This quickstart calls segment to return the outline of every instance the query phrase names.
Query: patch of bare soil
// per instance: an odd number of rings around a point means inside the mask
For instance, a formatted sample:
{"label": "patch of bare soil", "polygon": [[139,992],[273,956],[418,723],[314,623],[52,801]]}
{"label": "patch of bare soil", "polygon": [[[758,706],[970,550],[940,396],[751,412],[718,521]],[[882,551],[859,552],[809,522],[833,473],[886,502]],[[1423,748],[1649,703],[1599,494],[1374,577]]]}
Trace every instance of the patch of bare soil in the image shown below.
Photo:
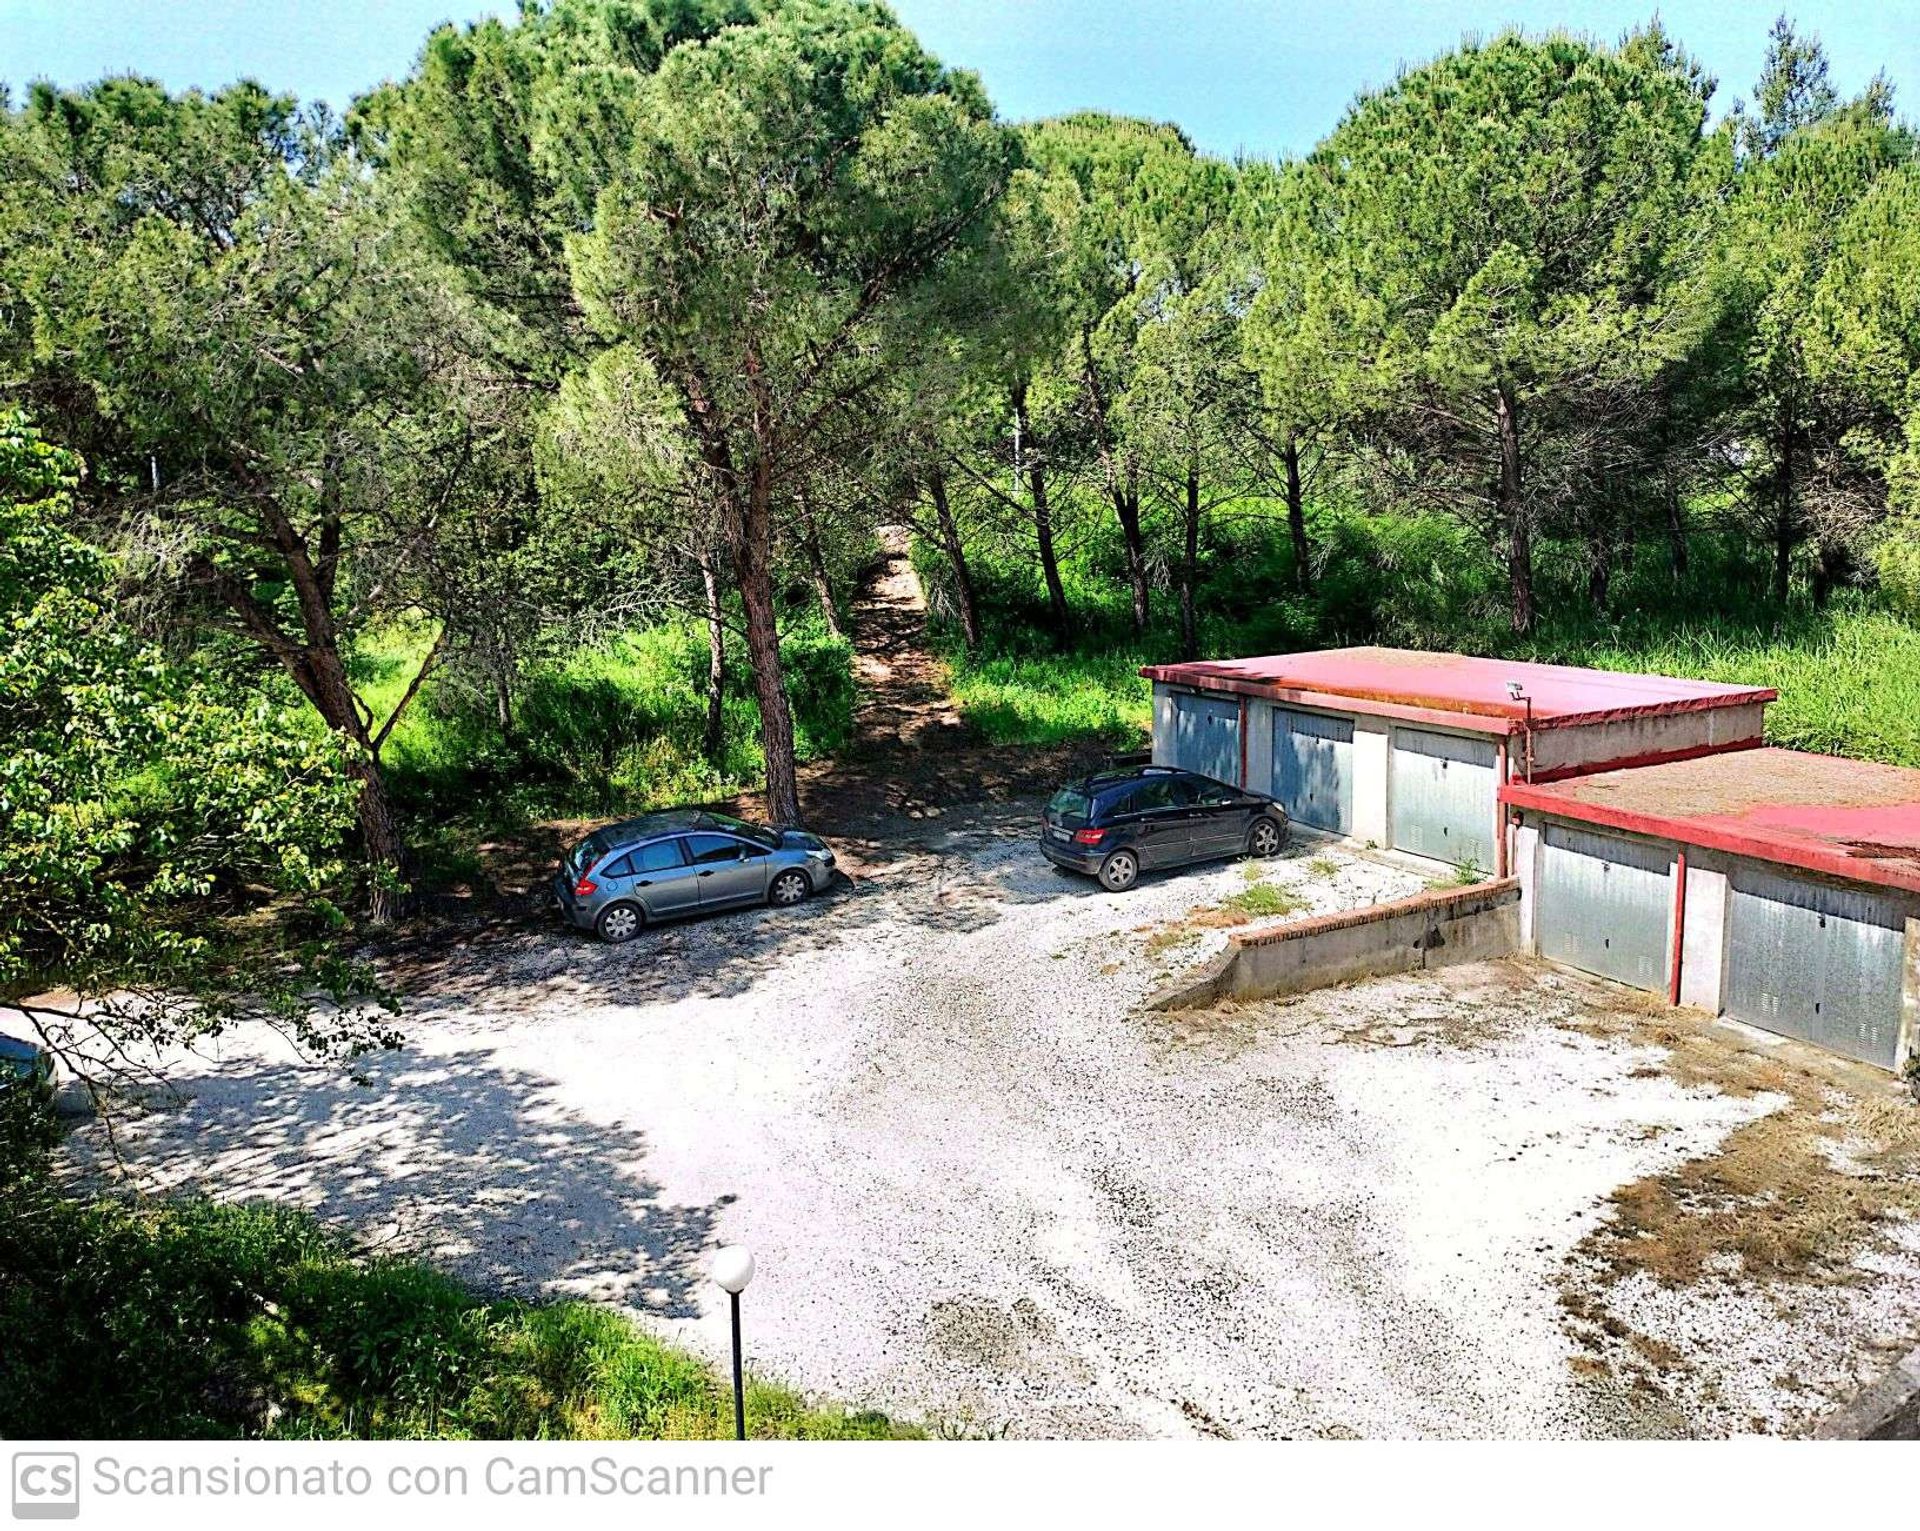
{"label": "patch of bare soil", "polygon": [[1857,1354],[1910,1341],[1914,1319],[1876,1288],[1907,1247],[1920,1212],[1920,1115],[1883,1073],[1797,1045],[1752,1043],[1704,1018],[1629,999],[1577,1023],[1591,1035],[1658,1049],[1658,1061],[1640,1066],[1692,1090],[1709,1089],[1772,1107],[1727,1135],[1715,1151],[1622,1186],[1610,1198],[1609,1217],[1582,1241],[1567,1264],[1561,1294],[1575,1375],[1603,1390],[1623,1391],[1655,1421],[1667,1415],[1679,1430],[1776,1432],[1801,1429],[1858,1381],[1837,1373],[1816,1387],[1790,1359],[1763,1389],[1731,1396],[1713,1345],[1671,1343],[1678,1335],[1722,1334],[1724,1349],[1762,1354],[1851,1350]]}
{"label": "patch of bare soil", "polygon": [[1688,1088],[1707,1087],[1744,1098],[1776,1097],[1777,1108],[1729,1135],[1717,1153],[1623,1187],[1612,1197],[1615,1217],[1589,1240],[1589,1251],[1622,1275],[1642,1270],[1665,1284],[1683,1284],[1735,1269],[1754,1278],[1822,1281],[1858,1279],[1851,1262],[1863,1244],[1889,1222],[1920,1215],[1920,1115],[1878,1072],[1799,1047],[1760,1051],[1694,1019],[1625,1010],[1589,1023],[1589,1028],[1664,1050],[1663,1072]]}

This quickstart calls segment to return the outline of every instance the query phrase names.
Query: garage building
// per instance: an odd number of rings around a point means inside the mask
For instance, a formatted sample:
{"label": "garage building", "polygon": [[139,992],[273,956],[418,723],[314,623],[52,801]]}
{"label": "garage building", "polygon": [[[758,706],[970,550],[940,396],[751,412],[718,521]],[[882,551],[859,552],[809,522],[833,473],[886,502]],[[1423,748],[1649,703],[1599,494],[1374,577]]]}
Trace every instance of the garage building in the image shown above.
{"label": "garage building", "polygon": [[1150,666],[1140,672],[1153,682],[1153,759],[1275,795],[1301,825],[1442,862],[1505,874],[1507,844],[1500,830],[1499,788],[1510,779],[1551,780],[1575,773],[1759,746],[1771,690],[1440,653],[1361,647],[1223,661]]}
{"label": "garage building", "polygon": [[1886,1068],[1898,1068],[1920,1044],[1920,771],[1768,748],[1542,782],[1509,781],[1501,794],[1512,818],[1514,872],[1522,880],[1522,943],[1544,957]]}

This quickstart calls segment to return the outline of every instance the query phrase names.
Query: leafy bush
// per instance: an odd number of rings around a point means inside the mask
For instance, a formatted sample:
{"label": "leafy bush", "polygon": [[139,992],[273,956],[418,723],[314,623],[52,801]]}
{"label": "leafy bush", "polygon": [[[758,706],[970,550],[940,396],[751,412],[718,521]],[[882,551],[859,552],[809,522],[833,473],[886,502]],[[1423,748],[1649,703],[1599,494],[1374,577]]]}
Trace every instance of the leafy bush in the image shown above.
{"label": "leafy bush", "polygon": [[[732,1428],[730,1390],[706,1363],[655,1338],[615,1311],[580,1302],[533,1304],[484,1300],[451,1279],[408,1261],[358,1259],[306,1215],[282,1208],[177,1202],[143,1206],[66,1200],[32,1171],[5,1181],[9,1215],[0,1220],[0,1435],[73,1438],[278,1437],[325,1438],[724,1437]],[[788,1389],[757,1380],[749,1392],[749,1428],[761,1437],[886,1438],[913,1433],[880,1415],[814,1408]]]}

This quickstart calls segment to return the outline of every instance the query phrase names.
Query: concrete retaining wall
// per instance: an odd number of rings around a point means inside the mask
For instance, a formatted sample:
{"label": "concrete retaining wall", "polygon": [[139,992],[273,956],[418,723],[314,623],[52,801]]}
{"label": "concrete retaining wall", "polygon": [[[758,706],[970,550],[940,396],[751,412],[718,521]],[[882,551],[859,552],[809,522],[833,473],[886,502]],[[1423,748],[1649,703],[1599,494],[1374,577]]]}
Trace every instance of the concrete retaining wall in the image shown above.
{"label": "concrete retaining wall", "polygon": [[1436,889],[1396,901],[1237,934],[1217,959],[1152,997],[1148,1004],[1157,1009],[1192,1008],[1227,997],[1252,998],[1300,993],[1361,978],[1385,976],[1449,964],[1507,956],[1520,948],[1520,882],[1511,878],[1459,888]]}

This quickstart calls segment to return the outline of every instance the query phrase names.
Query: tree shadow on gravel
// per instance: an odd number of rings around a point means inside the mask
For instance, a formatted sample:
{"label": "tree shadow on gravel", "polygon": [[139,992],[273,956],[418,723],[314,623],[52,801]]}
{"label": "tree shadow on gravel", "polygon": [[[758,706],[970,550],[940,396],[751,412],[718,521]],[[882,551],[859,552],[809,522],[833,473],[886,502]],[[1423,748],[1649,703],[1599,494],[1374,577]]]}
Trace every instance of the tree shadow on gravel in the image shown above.
{"label": "tree shadow on gravel", "polygon": [[[516,1296],[564,1295],[622,1302],[663,1317],[692,1317],[715,1216],[731,1197],[706,1205],[670,1204],[642,1170],[650,1146],[644,1132],[587,1119],[562,1104],[553,1079],[495,1064],[484,1052],[427,1058],[400,1052],[363,1060],[352,1078],[337,1070],[262,1061],[230,1061],[211,1074],[177,1081],[185,1103],[116,1124],[128,1171],[122,1186],[159,1194],[201,1194],[226,1202],[270,1201],[298,1206],[350,1231],[369,1252],[418,1257],[488,1292]],[[100,1187],[118,1172],[97,1127],[69,1138],[63,1173],[75,1190]]]}

